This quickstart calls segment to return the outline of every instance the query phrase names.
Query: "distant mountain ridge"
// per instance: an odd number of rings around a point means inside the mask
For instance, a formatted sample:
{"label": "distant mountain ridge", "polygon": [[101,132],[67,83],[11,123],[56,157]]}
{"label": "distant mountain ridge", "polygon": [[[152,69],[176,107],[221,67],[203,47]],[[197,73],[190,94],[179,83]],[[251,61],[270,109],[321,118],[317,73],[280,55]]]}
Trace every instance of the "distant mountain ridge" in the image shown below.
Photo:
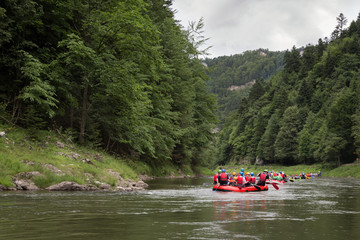
{"label": "distant mountain ridge", "polygon": [[285,52],[275,51],[270,51],[267,49],[256,49],[258,50],[247,51],[241,54],[237,54],[230,56],[223,56],[211,59],[207,58],[202,63],[208,67],[208,75],[210,79],[207,84],[210,92],[216,94],[218,97],[218,104],[219,110],[218,115],[221,121],[220,126],[222,126],[227,115],[232,111],[237,109],[241,99],[248,96],[250,87],[255,84],[256,80],[267,80],[284,67],[283,58]]}

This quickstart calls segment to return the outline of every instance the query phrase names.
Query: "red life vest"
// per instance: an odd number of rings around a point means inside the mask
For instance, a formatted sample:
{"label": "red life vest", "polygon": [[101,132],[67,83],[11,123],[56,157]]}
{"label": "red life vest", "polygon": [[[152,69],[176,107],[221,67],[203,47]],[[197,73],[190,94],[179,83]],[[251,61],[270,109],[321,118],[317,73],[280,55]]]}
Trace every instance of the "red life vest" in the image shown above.
{"label": "red life vest", "polygon": [[250,182],[254,184],[255,184],[256,180],[255,177],[251,177],[251,178]]}
{"label": "red life vest", "polygon": [[241,176],[239,176],[237,180],[238,185],[239,184],[243,184],[243,177]]}
{"label": "red life vest", "polygon": [[224,172],[220,174],[220,181],[224,182],[227,181],[227,174]]}
{"label": "red life vest", "polygon": [[260,180],[261,182],[265,182],[266,180],[266,174],[265,173],[261,173],[260,176]]}
{"label": "red life vest", "polygon": [[215,174],[214,177],[214,182],[216,182],[218,177],[218,174]]}
{"label": "red life vest", "polygon": [[246,176],[245,179],[247,182],[251,181],[251,177]]}
{"label": "red life vest", "polygon": [[283,179],[284,179],[284,174],[280,174]]}

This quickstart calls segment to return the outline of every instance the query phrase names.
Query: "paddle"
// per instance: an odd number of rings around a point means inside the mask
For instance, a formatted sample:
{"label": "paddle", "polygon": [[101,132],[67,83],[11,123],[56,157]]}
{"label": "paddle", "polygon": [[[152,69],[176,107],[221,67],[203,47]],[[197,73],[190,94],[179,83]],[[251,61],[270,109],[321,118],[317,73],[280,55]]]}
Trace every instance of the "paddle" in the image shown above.
{"label": "paddle", "polygon": [[215,191],[219,188],[220,184],[218,184],[216,189],[213,191]]}
{"label": "paddle", "polygon": [[252,184],[252,186],[254,186],[257,190],[261,190],[261,188],[255,184]]}
{"label": "paddle", "polygon": [[279,190],[279,188],[276,183],[274,183],[272,182],[273,187],[277,190]]}

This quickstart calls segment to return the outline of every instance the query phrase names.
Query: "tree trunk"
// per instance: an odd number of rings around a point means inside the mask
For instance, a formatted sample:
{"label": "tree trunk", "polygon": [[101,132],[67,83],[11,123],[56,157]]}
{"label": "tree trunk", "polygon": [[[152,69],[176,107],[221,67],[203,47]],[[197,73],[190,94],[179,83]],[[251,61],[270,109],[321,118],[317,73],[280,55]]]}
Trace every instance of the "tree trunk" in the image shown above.
{"label": "tree trunk", "polygon": [[79,140],[80,144],[83,144],[84,140],[85,128],[86,124],[87,112],[87,104],[88,86],[89,88],[87,77],[87,73],[85,73],[84,76],[84,81],[85,87],[84,85],[83,100],[81,115],[80,130]]}
{"label": "tree trunk", "polygon": [[73,129],[73,125],[74,115],[74,106],[71,105],[70,108],[70,128]]}

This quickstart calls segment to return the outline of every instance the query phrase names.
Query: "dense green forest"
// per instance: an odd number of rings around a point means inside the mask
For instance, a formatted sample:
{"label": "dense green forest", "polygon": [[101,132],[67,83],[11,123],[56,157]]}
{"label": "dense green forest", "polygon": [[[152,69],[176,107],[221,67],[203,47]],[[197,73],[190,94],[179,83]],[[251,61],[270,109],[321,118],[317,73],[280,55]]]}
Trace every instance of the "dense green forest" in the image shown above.
{"label": "dense green forest", "polygon": [[191,24],[185,30],[175,19],[171,0],[80,0],[64,1],[42,0],[1,0],[0,6],[0,121],[4,124],[31,129],[50,129],[60,131],[79,144],[90,145],[103,148],[107,151],[155,166],[162,164],[173,164],[180,167],[207,164],[214,159],[210,143],[213,138],[212,130],[217,120],[215,111],[216,99],[213,94],[208,93],[206,83],[208,79],[203,64],[199,58],[203,53],[201,46],[204,41],[202,34],[203,21]]}
{"label": "dense green forest", "polygon": [[319,39],[317,45],[311,45],[298,49],[294,46],[291,50],[286,51],[284,57],[284,69],[280,71],[268,81],[258,78],[251,89],[248,97],[242,98],[235,113],[228,117],[219,138],[221,162],[238,162],[242,161],[254,163],[258,160],[263,160],[266,164],[275,163],[290,165],[302,163],[324,163],[334,165],[353,162],[360,153],[360,32],[360,16],[346,28],[347,19],[341,13],[337,18],[338,23],[330,39]]}
{"label": "dense green forest", "polygon": [[220,121],[220,127],[222,127],[225,121],[226,116],[228,116],[230,112],[236,110],[242,98],[249,95],[251,85],[253,84],[256,79],[262,79],[265,81],[272,77],[275,73],[283,68],[283,62],[284,52],[274,52],[267,49],[259,49],[252,51],[247,51],[241,54],[237,54],[230,56],[223,56],[211,59],[207,57],[204,61],[208,67],[208,74],[210,78],[208,85],[210,92],[216,94],[218,97],[218,114]]}

